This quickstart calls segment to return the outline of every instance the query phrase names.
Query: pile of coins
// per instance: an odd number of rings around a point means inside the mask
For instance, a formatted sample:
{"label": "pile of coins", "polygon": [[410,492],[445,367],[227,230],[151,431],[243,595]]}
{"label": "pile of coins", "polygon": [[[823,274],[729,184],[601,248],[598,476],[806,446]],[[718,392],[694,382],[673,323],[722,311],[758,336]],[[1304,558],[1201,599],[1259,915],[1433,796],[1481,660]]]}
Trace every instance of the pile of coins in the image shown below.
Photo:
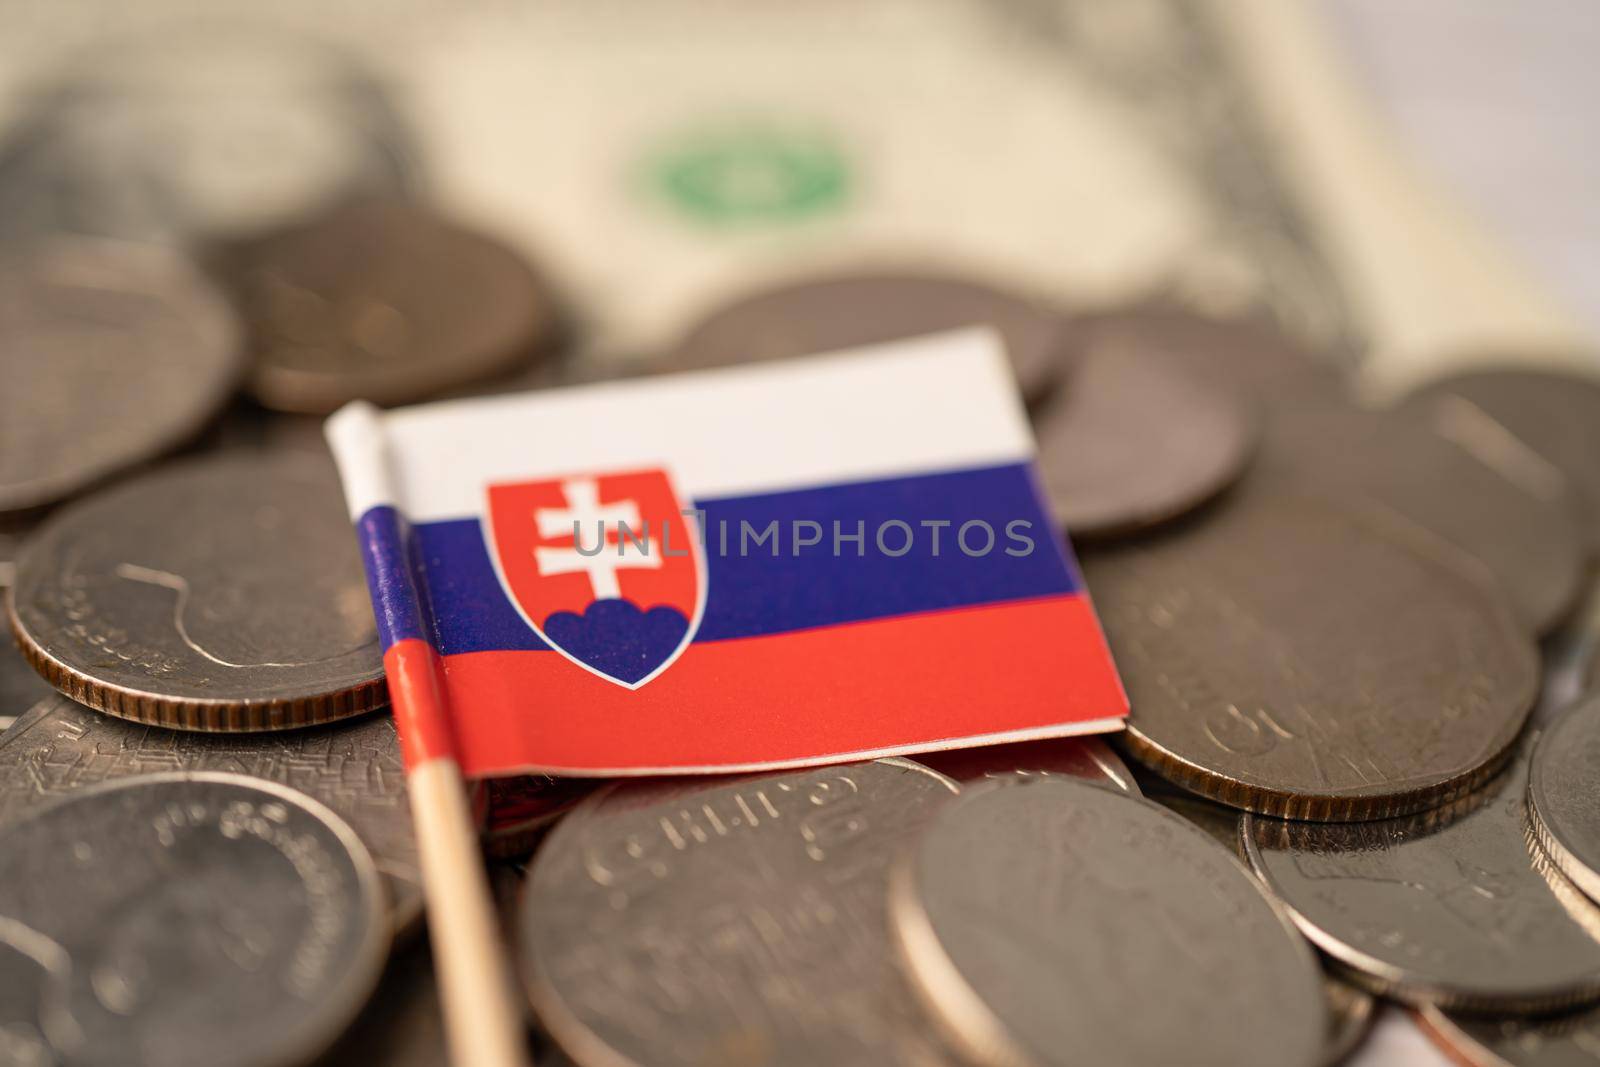
{"label": "pile of coins", "polygon": [[[600,783],[533,777],[488,783],[478,791],[484,845],[529,1006],[530,1044],[545,1062],[610,1065],[1170,1063],[1315,1067],[1349,1057],[1385,997],[1470,1065],[1596,1062],[1600,1051],[1600,699],[1583,700],[1593,640],[1585,605],[1600,537],[1600,385],[1547,372],[1490,370],[1441,381],[1384,410],[1358,404],[1332,356],[1304,350],[1265,320],[1208,318],[1166,303],[1071,313],[1055,296],[908,262],[802,277],[724,301],[643,366],[649,374],[780,359],[980,324],[1002,337],[1039,440],[1040,487],[1073,540],[1133,706],[1124,735],[999,746],[756,776]],[[267,229],[179,248],[55,234],[17,246],[0,267],[0,575],[15,643],[0,671],[0,1061],[24,1064],[439,1063],[443,1044],[425,944],[416,853],[369,595],[317,418],[356,397],[388,405],[594,378],[545,278],[502,243],[393,195],[343,201]]]}

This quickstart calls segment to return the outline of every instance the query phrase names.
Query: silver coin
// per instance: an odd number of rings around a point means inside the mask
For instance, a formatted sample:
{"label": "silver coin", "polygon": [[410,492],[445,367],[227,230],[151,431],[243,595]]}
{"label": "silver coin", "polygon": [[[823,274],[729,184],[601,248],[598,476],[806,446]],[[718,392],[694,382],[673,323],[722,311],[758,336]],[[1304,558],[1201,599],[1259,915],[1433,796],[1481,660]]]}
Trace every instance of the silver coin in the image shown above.
{"label": "silver coin", "polygon": [[1562,715],[1545,729],[1532,755],[1529,779],[1529,821],[1538,842],[1559,870],[1593,898],[1600,899],[1600,816],[1594,801],[1600,793],[1600,698],[1590,698]]}
{"label": "silver coin", "polygon": [[1216,496],[1242,474],[1255,448],[1258,427],[1253,410],[1242,399],[1209,380],[1194,360],[1183,360],[1153,348],[1111,340],[1089,346],[1074,363],[1069,379],[1034,418],[1040,476],[1057,518],[1074,538],[1105,537],[1143,530],[1178,517]]}
{"label": "silver coin", "polygon": [[64,693],[109,713],[163,727],[216,731],[259,730],[309,725],[366,712],[384,702],[383,669],[365,577],[336,476],[327,458],[299,455],[271,458],[238,456],[176,464],[85,499],[53,515],[30,540],[18,562],[11,600],[12,623],[29,661]]}
{"label": "silver coin", "polygon": [[392,716],[383,713],[300,731],[220,735],[168,730],[112,718],[54,694],[21,716],[13,729],[0,738],[0,825],[16,822],[58,799],[103,782],[167,772],[228,772],[278,783],[297,790],[328,806],[358,833],[384,877],[396,929],[410,929],[422,915],[422,889],[403,766]]}
{"label": "silver coin", "polygon": [[265,406],[287,412],[330,413],[354,398],[395,405],[509,372],[543,350],[556,325],[552,298],[531,266],[505,244],[403,200],[371,199],[352,202],[296,225],[236,245],[218,268],[234,285],[255,360],[248,387]]}
{"label": "silver coin", "polygon": [[1483,442],[1480,428],[1458,426],[1461,421],[1425,418],[1415,411],[1373,412],[1355,406],[1331,360],[1306,351],[1263,322],[1251,320],[1214,321],[1170,308],[1150,307],[1082,320],[1085,353],[1112,350],[1143,352],[1185,362],[1199,374],[1255,400],[1262,419],[1262,442],[1245,487],[1265,479],[1299,489],[1342,494],[1374,502],[1429,530],[1487,568],[1526,625],[1545,633],[1566,616],[1582,583],[1585,545],[1574,511],[1575,496],[1495,441]]}
{"label": "silver coin", "polygon": [[1515,470],[1525,483],[1557,495],[1561,481],[1577,496],[1592,551],[1600,550],[1600,466],[1594,459],[1600,452],[1600,383],[1592,377],[1519,367],[1506,366],[1466,372],[1429,383],[1403,402],[1436,429]]}
{"label": "silver coin", "polygon": [[1485,1012],[1553,1011],[1600,997],[1600,945],[1590,933],[1600,931],[1600,911],[1554,869],[1529,839],[1526,826],[1527,742],[1523,742],[1507,770],[1477,792],[1441,809],[1397,819],[1344,825],[1294,823],[1249,816],[1243,833],[1250,863],[1312,941],[1366,987],[1409,1003]]}
{"label": "silver coin", "polygon": [[350,55],[323,42],[259,24],[166,21],[159,31],[105,40],[69,61],[43,90],[32,95],[0,147],[0,226],[14,233],[58,231],[180,242],[228,237],[288,222],[357,192],[408,190],[420,184],[416,142],[383,84]]}
{"label": "silver coin", "polygon": [[1083,569],[1131,701],[1124,748],[1160,774],[1197,793],[1245,809],[1321,821],[1381,817],[1436,805],[1486,779],[1507,755],[1540,686],[1538,654],[1502,604],[1421,532],[1335,501],[1259,496],[1236,503],[1166,536],[1082,555]]}
{"label": "silver coin", "polygon": [[954,1061],[937,1041],[897,972],[888,932],[887,878],[894,852],[956,794],[955,783],[908,760],[887,760],[749,778],[614,785],[591,796],[554,828],[535,858],[523,904],[519,941],[533,1004],[544,1025],[575,1061],[590,1065],[704,1065],[929,1064]]}
{"label": "silver coin", "polygon": [[1430,1005],[1417,1009],[1416,1017],[1420,1028],[1456,1062],[1466,1067],[1592,1067],[1600,1063],[1600,1011],[1593,1008],[1574,1013],[1535,1017],[1485,1017],[1448,1012]]}
{"label": "silver coin", "polygon": [[223,298],[178,258],[162,250],[63,237],[0,260],[0,447],[0,512],[36,508],[69,495],[113,473],[165,452],[194,436],[221,409],[244,370],[237,323]]}
{"label": "silver coin", "polygon": [[1124,793],[1139,795],[1140,791],[1132,773],[1111,748],[1100,738],[1086,737],[1023,742],[923,753],[915,759],[963,785],[991,782],[1007,783],[1031,781],[1035,778],[1064,775],[1103,785]]}
{"label": "silver coin", "polygon": [[1289,1067],[1320,1062],[1326,1014],[1320,972],[1307,945],[1239,863],[1198,830],[1159,806],[1063,777],[1015,788],[975,791],[936,816],[896,871],[891,892],[893,925],[915,986],[974,1062],[1002,1064],[1171,1063]]}
{"label": "silver coin", "polygon": [[792,281],[739,297],[714,310],[691,327],[664,361],[671,369],[688,370],[791,358],[981,325],[991,326],[999,333],[1025,399],[1035,401],[1047,394],[1067,367],[1074,332],[1061,312],[1035,297],[990,286],[980,280],[919,270],[887,270],[835,274]]}
{"label": "silver coin", "polygon": [[388,942],[380,882],[370,858],[352,830],[323,806],[281,786],[227,774],[172,774],[102,785],[75,795],[0,834],[0,972],[7,975],[5,1005],[12,1041],[31,1041],[62,1065],[290,1065],[302,1063],[326,1048],[358,1012],[377,980]]}
{"label": "silver coin", "polygon": [[1553,491],[1522,478],[1519,469],[1440,435],[1408,411],[1365,411],[1343,400],[1297,404],[1291,415],[1270,420],[1254,479],[1270,486],[1286,485],[1373,502],[1428,531],[1482,565],[1525,626],[1538,635],[1549,632],[1567,617],[1583,587],[1586,547],[1574,510],[1575,498],[1558,484]]}

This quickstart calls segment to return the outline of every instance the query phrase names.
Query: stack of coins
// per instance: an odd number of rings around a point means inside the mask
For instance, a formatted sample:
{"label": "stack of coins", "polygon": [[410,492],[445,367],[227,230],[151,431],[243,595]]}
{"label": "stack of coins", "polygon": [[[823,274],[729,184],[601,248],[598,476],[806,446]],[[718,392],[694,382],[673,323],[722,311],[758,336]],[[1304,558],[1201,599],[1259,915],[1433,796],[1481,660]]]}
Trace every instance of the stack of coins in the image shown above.
{"label": "stack of coins", "polygon": [[[994,273],[905,259],[810,273],[727,298],[640,365],[658,374],[769,360],[983,325],[1002,340],[1038,440],[1039,490],[1074,544],[1133,708],[1125,732],[724,778],[597,782],[532,775],[482,786],[483,845],[529,1010],[529,1048],[540,1062],[581,1067],[1115,1064],[1322,1067],[1357,1057],[1375,1015],[1403,1012],[1462,1064],[1600,1064],[1600,697],[1589,697],[1599,623],[1590,569],[1600,542],[1600,383],[1551,372],[1489,369],[1438,381],[1381,410],[1358,402],[1336,360],[1249,316],[1215,319],[1166,303],[1097,309]],[[311,130],[323,150],[294,156],[269,187],[214,188],[148,160],[151,196],[129,199],[78,109],[112,107],[135,130],[163,128],[121,78],[155,89],[181,78],[182,47],[105,67],[78,92],[53,101],[0,176],[29,221],[0,248],[0,577],[14,647],[0,647],[0,1062],[24,1064],[438,1064],[444,1057],[406,789],[367,587],[319,419],[354,398],[389,405],[573,382],[585,308],[563,309],[550,279],[502,240],[424,200],[389,107],[364,85],[321,76],[324,57],[278,41],[243,41],[268,119]],[[192,159],[231,131],[186,125]]]}
{"label": "stack of coins", "polygon": [[[1355,402],[1334,363],[1256,320],[1213,320],[1164,304],[1077,315],[993,280],[867,268],[738,297],[692,328],[659,366],[686,370],[986,324],[1005,339],[1039,437],[1040,488],[1075,544],[1134,709],[1121,736],[1014,744],[743,778],[605,784],[536,776],[488,783],[483,840],[528,995],[531,1046],[552,1063],[1191,1063],[1334,1064],[1358,1050],[1382,1000],[1405,1006],[1427,1034],[1469,1064],[1546,1063],[1589,1054],[1600,991],[1600,823],[1589,802],[1600,757],[1600,700],[1534,707],[1541,691],[1583,693],[1593,664],[1587,569],[1597,534],[1582,442],[1600,421],[1600,388],[1549,374],[1491,371],[1439,382],[1382,411]],[[7,614],[18,646],[0,661],[8,729],[0,736],[0,852],[11,865],[0,933],[19,994],[3,1030],[14,1059],[89,1063],[136,1046],[141,1058],[201,1062],[435,1062],[443,1055],[404,783],[365,581],[313,414],[359,396],[389,402],[562,380],[531,361],[504,379],[505,360],[539,351],[549,299],[534,272],[415,204],[366,199],[218,254],[215,282],[174,252],[61,240],[37,245],[7,273],[7,354],[34,389],[14,424],[46,465],[9,452]],[[382,256],[378,274],[338,248],[412,248],[436,239],[453,271],[482,271],[497,317],[484,319]],[[112,405],[132,391],[147,418],[125,424]]]}
{"label": "stack of coins", "polygon": [[[0,268],[0,378],[6,382],[0,453],[0,579],[11,640],[0,647],[0,834],[5,886],[0,910],[0,1063],[364,1063],[375,1046],[390,1060],[439,1063],[444,1055],[426,948],[421,943],[422,891],[398,739],[387,702],[371,599],[317,416],[357,397],[391,404],[539,378],[555,323],[549,289],[521,257],[423,203],[367,192],[247,233],[192,233],[186,241],[141,242],[53,230],[6,248]],[[479,792],[487,852],[512,861],[526,856],[544,827],[588,788],[584,784],[528,778]]]}

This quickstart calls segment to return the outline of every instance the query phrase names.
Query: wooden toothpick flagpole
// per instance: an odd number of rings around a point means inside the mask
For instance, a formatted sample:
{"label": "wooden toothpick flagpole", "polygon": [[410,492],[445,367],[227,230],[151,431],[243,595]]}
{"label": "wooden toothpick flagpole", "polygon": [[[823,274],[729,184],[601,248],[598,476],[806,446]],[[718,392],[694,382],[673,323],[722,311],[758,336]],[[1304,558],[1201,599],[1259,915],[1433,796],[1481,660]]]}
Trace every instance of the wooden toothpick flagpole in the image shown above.
{"label": "wooden toothpick flagpole", "polygon": [[473,818],[460,768],[452,758],[436,758],[411,769],[408,783],[428,904],[428,922],[451,1059],[455,1067],[521,1067],[527,1063],[526,1031],[503,950]]}
{"label": "wooden toothpick flagpole", "polygon": [[329,419],[326,433],[335,453],[360,540],[378,622],[391,701],[408,775],[408,786],[427,903],[428,923],[451,1060],[455,1067],[527,1067],[527,1030],[490,893],[476,826],[454,740],[442,661],[429,639],[422,599],[414,581],[406,523],[394,505],[387,453],[377,410],[356,402]]}

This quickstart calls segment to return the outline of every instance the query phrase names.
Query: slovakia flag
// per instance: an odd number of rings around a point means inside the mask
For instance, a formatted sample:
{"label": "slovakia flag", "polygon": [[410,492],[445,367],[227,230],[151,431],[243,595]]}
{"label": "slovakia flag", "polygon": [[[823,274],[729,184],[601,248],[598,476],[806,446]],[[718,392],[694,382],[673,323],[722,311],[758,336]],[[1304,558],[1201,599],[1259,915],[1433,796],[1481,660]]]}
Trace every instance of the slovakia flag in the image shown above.
{"label": "slovakia flag", "polygon": [[764,769],[1116,729],[1127,703],[1088,598],[1040,495],[1030,430],[996,336],[970,330],[789,362],[387,411],[354,404],[330,419],[329,432],[364,553],[398,725],[412,765],[449,751],[471,776],[535,772],[598,776]]}

